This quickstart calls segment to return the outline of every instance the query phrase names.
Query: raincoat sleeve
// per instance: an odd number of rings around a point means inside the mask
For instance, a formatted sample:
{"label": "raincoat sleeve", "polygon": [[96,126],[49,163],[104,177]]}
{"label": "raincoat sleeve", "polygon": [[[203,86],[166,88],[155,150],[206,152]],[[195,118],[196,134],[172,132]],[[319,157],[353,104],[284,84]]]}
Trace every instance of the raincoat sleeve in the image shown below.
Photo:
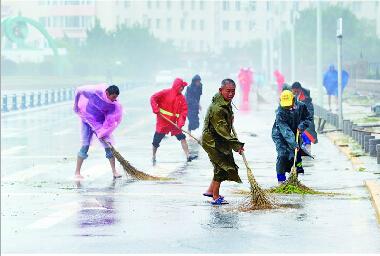
{"label": "raincoat sleeve", "polygon": [[313,118],[305,104],[301,104],[303,105],[300,105],[301,116],[301,120],[299,126],[298,124],[298,129],[302,130],[300,131],[302,132],[306,130],[311,124],[313,120]]}
{"label": "raincoat sleeve", "polygon": [[295,149],[297,146],[294,133],[284,119],[284,116],[279,113],[276,117],[276,124],[283,138],[284,138],[291,149]]}
{"label": "raincoat sleeve", "polygon": [[159,107],[158,102],[161,97],[165,94],[165,90],[161,90],[163,91],[160,91],[152,95],[150,101],[153,113],[157,114],[158,112],[159,114]]}
{"label": "raincoat sleeve", "polygon": [[231,134],[229,127],[229,124],[228,124],[226,119],[228,116],[223,109],[219,108],[221,109],[216,110],[211,117],[211,122],[215,130],[218,134],[220,136],[224,139],[226,143],[228,143],[231,148],[235,151],[237,151],[244,146],[244,143],[240,142],[235,136]]}
{"label": "raincoat sleeve", "polygon": [[81,96],[83,95],[84,97],[89,98],[92,93],[93,95],[96,91],[96,89],[92,86],[81,86],[77,88],[75,92],[74,107],[74,111],[77,112],[78,112],[78,104],[80,97]]}
{"label": "raincoat sleeve", "polygon": [[177,123],[180,128],[183,127],[186,121],[187,114],[188,112],[188,108],[187,103],[185,99],[184,98],[180,107],[180,113],[179,113],[180,115],[178,119]]}
{"label": "raincoat sleeve", "polygon": [[102,126],[95,130],[96,133],[99,138],[108,138],[120,123],[122,119],[122,108],[120,104],[116,104],[115,106],[115,110],[111,113],[107,114],[103,123]]}

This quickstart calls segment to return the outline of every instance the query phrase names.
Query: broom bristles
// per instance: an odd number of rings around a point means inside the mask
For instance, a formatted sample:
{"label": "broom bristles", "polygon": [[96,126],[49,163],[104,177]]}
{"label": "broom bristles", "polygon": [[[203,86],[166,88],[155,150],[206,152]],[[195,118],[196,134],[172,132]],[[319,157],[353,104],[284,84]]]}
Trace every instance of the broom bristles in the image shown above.
{"label": "broom bristles", "polygon": [[139,180],[173,180],[170,178],[162,177],[158,177],[150,175],[138,170],[127,161],[114,147],[111,147],[111,150],[114,156],[122,166],[127,175]]}
{"label": "broom bristles", "polygon": [[272,209],[276,208],[276,205],[265,191],[261,189],[261,188],[256,181],[254,177],[251,169],[247,166],[247,174],[250,185],[251,196],[247,198],[246,202],[240,208],[240,210],[245,211],[257,210]]}

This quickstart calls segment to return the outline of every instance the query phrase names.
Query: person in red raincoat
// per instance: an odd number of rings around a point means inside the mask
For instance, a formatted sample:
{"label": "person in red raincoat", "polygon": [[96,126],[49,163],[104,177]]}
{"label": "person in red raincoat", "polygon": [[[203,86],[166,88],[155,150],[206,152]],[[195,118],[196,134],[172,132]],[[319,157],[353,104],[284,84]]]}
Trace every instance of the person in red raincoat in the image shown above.
{"label": "person in red raincoat", "polygon": [[275,70],[274,73],[275,79],[276,77],[277,89],[278,95],[280,95],[282,91],[283,84],[285,83],[285,79],[283,74],[281,74],[279,70]]}
{"label": "person in red raincoat", "polygon": [[239,83],[242,91],[243,97],[242,103],[240,108],[243,110],[249,110],[249,94],[251,90],[251,86],[253,82],[253,73],[251,69],[249,68],[241,68],[238,77]]}
{"label": "person in red raincoat", "polygon": [[[176,78],[173,83],[171,89],[165,89],[156,93],[152,95],[150,101],[153,112],[157,115],[156,128],[152,143],[153,147],[153,155],[152,159],[154,164],[156,161],[156,156],[157,150],[160,145],[160,143],[167,133],[171,133],[172,136],[176,136],[176,138],[180,141],[187,158],[187,162],[192,160],[196,157],[190,156],[187,142],[186,137],[181,130],[179,130],[185,125],[188,109],[186,100],[182,93],[183,89],[188,84],[180,78]],[[163,118],[163,116],[167,118],[177,125],[180,129],[179,129],[169,122]]]}

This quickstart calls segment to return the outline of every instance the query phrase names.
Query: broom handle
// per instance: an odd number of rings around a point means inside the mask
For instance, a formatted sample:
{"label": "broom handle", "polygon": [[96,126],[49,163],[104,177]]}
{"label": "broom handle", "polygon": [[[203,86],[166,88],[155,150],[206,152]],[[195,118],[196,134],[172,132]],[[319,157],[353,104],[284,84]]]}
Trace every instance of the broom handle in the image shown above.
{"label": "broom handle", "polygon": [[[248,165],[248,162],[245,156],[244,152],[241,152],[242,157],[245,164],[246,168],[250,169]],[[232,127],[232,131],[235,137],[238,138],[237,135],[237,134],[233,126]]]}
{"label": "broom handle", "polygon": [[[292,170],[296,169],[295,168],[296,161],[298,152],[297,147],[295,150],[294,157],[293,166]],[[296,137],[296,142],[298,148],[299,136],[299,131],[297,128]]]}
{"label": "broom handle", "polygon": [[188,132],[178,127],[178,125],[173,122],[169,119],[160,113],[158,114],[165,119],[167,121],[173,125],[178,129],[185,133],[191,137],[195,140],[201,145],[202,145],[199,139],[198,139],[192,135]]}

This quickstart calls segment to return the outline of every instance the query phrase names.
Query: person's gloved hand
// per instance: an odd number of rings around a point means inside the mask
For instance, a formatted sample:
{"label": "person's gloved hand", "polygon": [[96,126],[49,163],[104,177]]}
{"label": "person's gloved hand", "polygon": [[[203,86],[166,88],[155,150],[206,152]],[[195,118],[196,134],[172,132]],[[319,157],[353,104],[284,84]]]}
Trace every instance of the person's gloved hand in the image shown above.
{"label": "person's gloved hand", "polygon": [[297,129],[298,130],[300,135],[304,132],[304,128],[303,125],[300,124]]}
{"label": "person's gloved hand", "polygon": [[178,121],[177,125],[179,129],[183,129],[181,128],[183,127],[185,123],[182,121]]}
{"label": "person's gloved hand", "polygon": [[78,105],[75,104],[73,109],[75,113],[78,113],[79,111]]}
{"label": "person's gloved hand", "polygon": [[244,147],[241,147],[238,151],[238,152],[241,156],[244,151],[245,150]]}
{"label": "person's gloved hand", "polygon": [[158,114],[160,111],[158,107],[154,108],[153,107],[153,112],[154,114]]}

